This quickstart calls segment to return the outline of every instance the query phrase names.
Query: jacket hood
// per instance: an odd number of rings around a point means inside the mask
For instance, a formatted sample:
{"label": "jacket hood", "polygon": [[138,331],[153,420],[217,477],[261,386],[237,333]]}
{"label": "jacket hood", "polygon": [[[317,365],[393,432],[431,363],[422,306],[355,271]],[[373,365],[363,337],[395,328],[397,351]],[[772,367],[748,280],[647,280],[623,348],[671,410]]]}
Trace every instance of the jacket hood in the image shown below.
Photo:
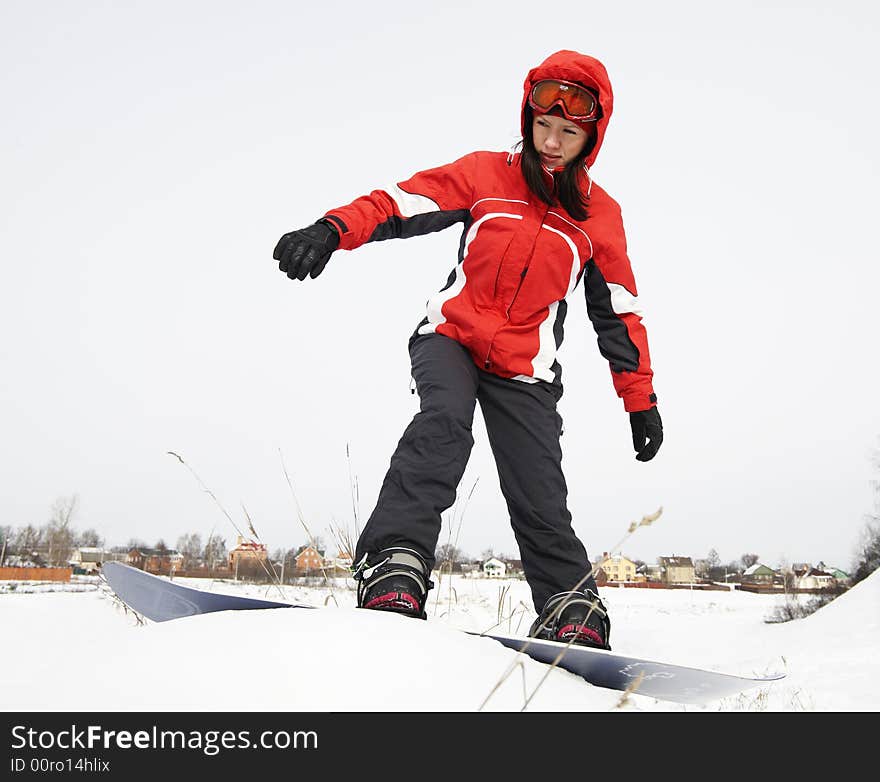
{"label": "jacket hood", "polygon": [[539,65],[529,71],[524,84],[524,91],[521,109],[521,126],[523,134],[526,134],[525,119],[525,110],[530,92],[535,83],[544,79],[558,79],[576,82],[595,91],[598,95],[602,116],[596,123],[596,144],[586,159],[587,167],[592,166],[600,149],[613,108],[613,95],[610,81],[606,69],[598,59],[570,50],[561,50],[551,55]]}

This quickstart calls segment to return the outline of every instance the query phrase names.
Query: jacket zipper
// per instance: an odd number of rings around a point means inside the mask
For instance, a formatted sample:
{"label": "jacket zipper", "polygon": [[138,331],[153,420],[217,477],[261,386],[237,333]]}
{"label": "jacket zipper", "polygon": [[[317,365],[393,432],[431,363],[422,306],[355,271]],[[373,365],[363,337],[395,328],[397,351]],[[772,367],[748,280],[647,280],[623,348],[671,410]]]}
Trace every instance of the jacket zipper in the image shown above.
{"label": "jacket zipper", "polygon": [[[510,312],[520,291],[527,273],[530,266],[531,254],[526,266],[522,269],[517,287],[506,309],[504,322],[496,331],[496,336],[499,329],[509,321],[510,316]],[[484,368],[488,371],[491,367],[490,356],[494,340],[494,336],[489,345],[484,361]],[[541,216],[538,232],[543,225],[550,208],[548,205]],[[531,252],[534,253],[534,241]]]}
{"label": "jacket zipper", "polygon": [[[513,296],[506,308],[505,315],[505,321],[496,331],[496,335],[501,328],[509,322],[510,316],[510,312],[520,291],[529,268],[527,264],[521,272],[519,282]],[[491,366],[490,356],[494,339],[493,335],[493,339],[490,343],[484,362],[484,369],[489,370]]]}

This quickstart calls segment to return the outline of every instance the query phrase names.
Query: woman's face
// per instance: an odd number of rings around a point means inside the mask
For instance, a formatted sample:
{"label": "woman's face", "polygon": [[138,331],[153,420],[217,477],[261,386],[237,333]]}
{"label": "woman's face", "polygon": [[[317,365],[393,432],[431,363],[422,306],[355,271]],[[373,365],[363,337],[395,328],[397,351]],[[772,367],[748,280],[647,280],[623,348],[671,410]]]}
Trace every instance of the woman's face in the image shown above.
{"label": "woman's face", "polygon": [[586,144],[589,136],[587,131],[581,126],[562,117],[551,114],[534,115],[532,127],[533,141],[542,164],[551,171],[562,168],[578,156]]}

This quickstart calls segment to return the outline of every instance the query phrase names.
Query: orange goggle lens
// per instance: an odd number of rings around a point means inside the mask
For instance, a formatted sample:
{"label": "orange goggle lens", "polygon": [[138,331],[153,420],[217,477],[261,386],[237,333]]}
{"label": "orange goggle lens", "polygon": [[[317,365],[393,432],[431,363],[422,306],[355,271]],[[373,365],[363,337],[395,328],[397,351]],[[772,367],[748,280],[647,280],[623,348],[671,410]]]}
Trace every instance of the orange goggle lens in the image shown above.
{"label": "orange goggle lens", "polygon": [[544,80],[537,83],[531,91],[529,98],[530,105],[539,111],[546,112],[558,105],[569,120],[585,121],[598,119],[599,109],[598,102],[592,93],[575,83],[557,80]]}

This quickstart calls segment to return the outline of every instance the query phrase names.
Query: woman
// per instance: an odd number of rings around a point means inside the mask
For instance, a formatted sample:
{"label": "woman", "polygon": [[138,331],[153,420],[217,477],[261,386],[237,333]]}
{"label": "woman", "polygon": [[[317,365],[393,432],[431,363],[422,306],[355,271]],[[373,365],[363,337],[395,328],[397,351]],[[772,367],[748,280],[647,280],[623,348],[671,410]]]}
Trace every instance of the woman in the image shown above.
{"label": "woman", "polygon": [[376,506],[358,542],[355,556],[359,606],[423,617],[443,511],[452,505],[473,444],[471,429],[475,405],[479,401],[537,615],[529,635],[609,649],[610,623],[598,595],[585,548],[572,530],[559,441],[562,425],[556,406],[562,394],[561,369],[555,355],[562,340],[567,297],[583,277],[589,316],[597,333],[600,352],[609,361],[613,383],[630,416],[637,460],[650,461],[662,442],[662,424],[656,405],[646,333],[640,317],[619,207],[589,176],[612,112],[613,93],[604,66],[594,58],[571,51],[559,51],[527,74],[521,111],[523,139],[521,153],[475,152],[451,164],[421,172],[389,189],[375,191],[325,215],[312,226],[282,236],[273,255],[290,279],[316,278],[336,249],[353,249],[367,242],[416,236],[464,223],[457,263],[443,289],[428,301],[426,315],[409,341],[413,377],[420,397],[420,410],[406,430],[392,458]]}

